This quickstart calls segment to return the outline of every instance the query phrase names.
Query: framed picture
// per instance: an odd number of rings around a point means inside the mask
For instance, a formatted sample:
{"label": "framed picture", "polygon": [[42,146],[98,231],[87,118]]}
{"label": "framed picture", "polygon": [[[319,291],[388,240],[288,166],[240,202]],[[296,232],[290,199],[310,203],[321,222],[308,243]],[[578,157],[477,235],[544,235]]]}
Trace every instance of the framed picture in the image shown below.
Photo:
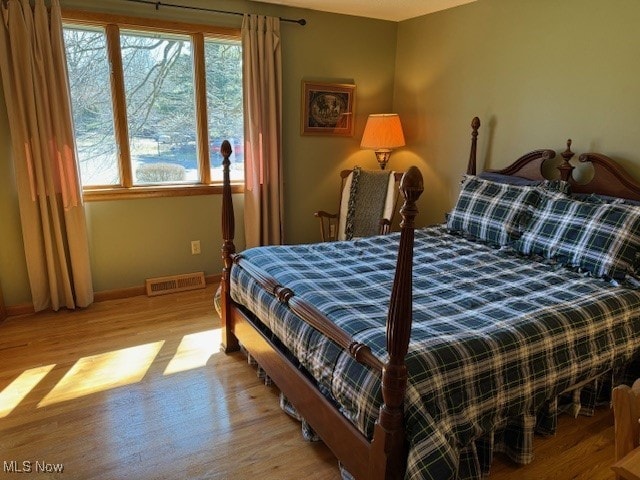
{"label": "framed picture", "polygon": [[355,84],[320,83],[303,81],[302,88],[302,119],[301,134],[309,135],[353,136],[354,128]]}

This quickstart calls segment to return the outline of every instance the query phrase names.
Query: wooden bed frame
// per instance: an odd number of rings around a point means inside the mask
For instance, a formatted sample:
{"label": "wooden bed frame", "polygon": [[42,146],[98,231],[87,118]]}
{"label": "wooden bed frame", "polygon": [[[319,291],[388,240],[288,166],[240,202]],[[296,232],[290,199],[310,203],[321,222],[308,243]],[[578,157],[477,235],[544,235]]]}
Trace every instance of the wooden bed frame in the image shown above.
{"label": "wooden bed frame", "polygon": [[[417,214],[416,202],[423,191],[423,179],[417,167],[411,167],[402,178],[400,189],[406,199],[400,211],[402,217],[399,250],[387,321],[387,348],[390,359],[384,364],[374,356],[366,345],[359,343],[316,310],[296,300],[291,290],[275,285],[265,279],[263,287],[272,292],[296,314],[350,353],[358,361],[381,372],[383,402],[371,442],[345,418],[304,373],[299,370],[275,344],[256,327],[251,319],[230,297],[230,273],[234,260],[234,218],[229,171],[231,148],[229,142],[223,141],[221,150],[224,160],[222,219],[223,244],[222,249],[223,268],[221,286],[222,350],[227,353],[238,350],[241,344],[259,364],[345,467],[356,479],[387,480],[403,478],[406,467],[407,450],[404,427],[403,405],[407,381],[407,370],[404,361],[408,348],[412,319],[412,268],[414,237],[414,220]],[[573,156],[569,140],[559,169],[563,179],[572,183],[574,191],[600,194],[640,200],[640,186],[609,158],[601,154],[589,153],[579,156],[580,162],[593,162],[594,178],[588,185],[578,185],[571,179],[573,167],[569,162]],[[495,172],[535,180],[544,178],[541,172],[542,163],[556,157],[554,150],[544,149],[525,154],[508,167]],[[472,142],[467,173],[476,174],[477,137],[480,122],[477,117],[472,120]]]}

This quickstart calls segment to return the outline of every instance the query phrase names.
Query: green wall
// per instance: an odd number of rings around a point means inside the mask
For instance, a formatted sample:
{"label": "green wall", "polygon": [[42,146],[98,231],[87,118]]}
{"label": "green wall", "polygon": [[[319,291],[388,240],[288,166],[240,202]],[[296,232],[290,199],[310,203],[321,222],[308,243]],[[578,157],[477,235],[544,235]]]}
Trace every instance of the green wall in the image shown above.
{"label": "green wall", "polygon": [[[319,230],[312,211],[337,208],[339,171],[356,163],[369,168],[376,168],[373,152],[359,150],[359,140],[368,114],[388,111],[392,108],[397,28],[396,23],[289,8],[243,1],[185,0],[183,4],[225,10],[242,11],[293,18],[304,17],[308,23],[306,27],[282,22],[283,81],[284,93],[284,155],[286,239],[289,243],[319,240]],[[198,271],[211,275],[221,271],[220,196],[194,196],[190,197],[91,202],[85,204],[89,232],[92,270],[95,291],[102,291],[141,286],[148,277]],[[0,280],[7,306],[31,302],[19,224],[19,216],[11,163],[10,140],[4,102],[0,101],[0,240]],[[303,79],[337,82],[353,82],[357,85],[355,136],[350,138],[304,137],[300,135],[300,87]],[[162,6],[157,12],[154,7],[115,0],[96,2],[85,0],[61,0],[62,8],[96,10],[114,13],[236,27],[241,25],[241,17],[198,13]],[[243,246],[242,211],[242,195],[236,195],[234,200],[236,207],[238,248]],[[201,240],[202,255],[194,256],[190,254],[190,240]]]}
{"label": "green wall", "polygon": [[[357,165],[372,169],[378,168],[374,152],[360,149],[359,145],[368,114],[392,111],[397,23],[308,11],[303,14],[309,23],[305,28],[287,29],[287,37],[283,36],[283,69],[285,73],[284,86],[284,151],[285,197],[285,242],[291,243],[320,241],[318,220],[312,214],[318,209],[337,213],[339,198],[339,171]],[[353,137],[300,136],[301,84],[302,79],[356,83],[355,132]]]}
{"label": "green wall", "polygon": [[[318,226],[312,212],[338,208],[338,172],[355,164],[377,169],[373,152],[358,149],[367,114],[394,111],[400,112],[408,145],[392,154],[390,168],[400,170],[416,163],[425,175],[426,190],[420,202],[419,224],[439,222],[454,203],[469,154],[471,118],[481,117],[479,149],[481,167],[500,168],[528,150],[545,147],[563,151],[567,137],[573,139],[574,152],[601,151],[620,161],[640,179],[640,154],[637,148],[637,119],[640,112],[640,31],[640,4],[635,0],[483,0],[399,23],[324,13],[242,1],[189,1],[189,5],[308,19],[308,26],[282,23],[284,114],[285,233],[288,244],[319,240]],[[99,291],[141,286],[146,277],[200,270],[212,275],[220,271],[219,196],[190,197],[93,202],[86,204],[95,289]],[[0,262],[0,277],[7,305],[30,302],[10,153],[7,113],[0,101]],[[300,136],[300,85],[305,80],[356,83],[355,136],[346,138]],[[118,1],[65,0],[62,7],[83,8],[239,27],[241,17],[194,14],[163,7],[156,13],[155,8]],[[201,239],[203,255],[191,256],[189,246],[192,239]],[[238,214],[242,215],[242,195],[235,195]]]}
{"label": "green wall", "polygon": [[[144,278],[191,272],[203,271],[207,274],[219,274],[222,268],[221,257],[222,237],[220,223],[221,195],[207,195],[201,196],[173,197],[114,201],[92,202],[85,204],[88,226],[94,289],[100,291],[144,285]],[[243,227],[240,217],[237,222],[236,235],[238,248],[242,247]],[[191,255],[191,240],[201,240],[201,255]],[[234,206],[237,214],[242,215],[242,195],[234,195]]]}
{"label": "green wall", "polygon": [[505,166],[523,153],[538,148],[552,148],[559,152],[564,150],[568,138],[573,139],[573,152],[601,151],[618,160],[640,180],[640,140],[637,133],[640,110],[640,3],[635,0],[480,0],[473,3],[399,23],[394,106],[403,118],[408,147],[394,155],[395,165],[417,163],[425,175],[427,189],[420,203],[420,221],[424,223],[440,222],[455,200],[461,174],[465,171],[469,152],[471,119],[477,115],[483,123],[479,138],[480,164],[492,169]]}

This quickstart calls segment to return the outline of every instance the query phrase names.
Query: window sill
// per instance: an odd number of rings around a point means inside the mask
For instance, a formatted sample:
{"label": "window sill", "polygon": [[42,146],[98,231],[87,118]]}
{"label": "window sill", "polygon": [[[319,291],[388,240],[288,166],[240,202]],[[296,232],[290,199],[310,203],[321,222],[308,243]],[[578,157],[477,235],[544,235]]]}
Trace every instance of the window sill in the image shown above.
{"label": "window sill", "polygon": [[[85,202],[114,200],[167,197],[202,195],[217,195],[222,194],[222,184],[209,185],[195,184],[195,185],[139,186],[127,188],[121,187],[87,188],[83,189],[83,198]],[[244,193],[244,184],[239,183],[231,185],[232,193]]]}

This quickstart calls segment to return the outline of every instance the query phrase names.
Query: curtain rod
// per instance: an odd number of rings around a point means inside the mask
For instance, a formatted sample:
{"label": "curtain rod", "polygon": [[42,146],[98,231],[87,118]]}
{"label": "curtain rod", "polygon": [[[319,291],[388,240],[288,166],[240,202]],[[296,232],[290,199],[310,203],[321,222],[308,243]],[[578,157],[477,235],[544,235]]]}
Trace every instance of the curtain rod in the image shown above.
{"label": "curtain rod", "polygon": [[[203,11],[231,15],[245,15],[240,12],[227,11],[207,8],[201,7],[195,7],[162,2],[158,1],[146,0],[126,0],[126,1],[151,5],[154,5],[157,11],[161,6],[185,9],[190,10]],[[298,20],[279,17],[281,21],[286,22],[296,23],[302,26],[306,25],[307,21],[303,18]]]}

